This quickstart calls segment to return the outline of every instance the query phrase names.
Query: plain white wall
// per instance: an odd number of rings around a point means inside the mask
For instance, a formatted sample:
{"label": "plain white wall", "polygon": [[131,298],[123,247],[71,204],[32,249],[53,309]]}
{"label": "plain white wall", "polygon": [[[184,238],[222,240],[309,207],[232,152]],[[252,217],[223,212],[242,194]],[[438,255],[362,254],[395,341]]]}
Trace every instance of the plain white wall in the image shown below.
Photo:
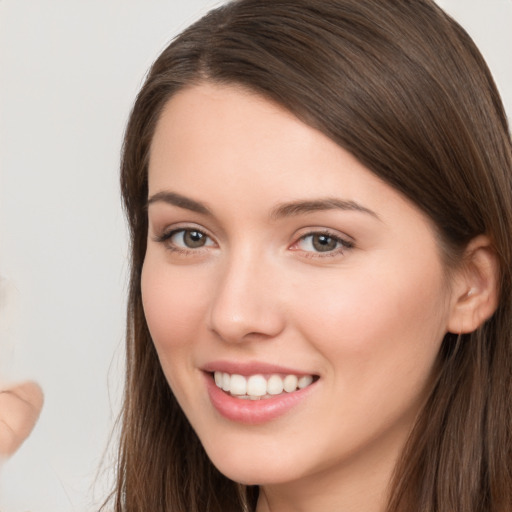
{"label": "plain white wall", "polygon": [[[94,510],[91,487],[117,410],[122,382],[123,335],[127,261],[125,228],[118,194],[118,163],[122,132],[133,100],[147,68],[172,36],[218,2],[203,0],[0,0],[0,277],[0,375],[3,382],[29,377],[40,381],[46,393],[45,408],[35,432],[15,457],[3,467],[0,485],[0,509],[4,512],[61,512]],[[512,118],[512,2],[508,0],[440,0],[441,4],[469,30],[487,58]],[[101,476],[97,494],[102,497],[107,476]]]}

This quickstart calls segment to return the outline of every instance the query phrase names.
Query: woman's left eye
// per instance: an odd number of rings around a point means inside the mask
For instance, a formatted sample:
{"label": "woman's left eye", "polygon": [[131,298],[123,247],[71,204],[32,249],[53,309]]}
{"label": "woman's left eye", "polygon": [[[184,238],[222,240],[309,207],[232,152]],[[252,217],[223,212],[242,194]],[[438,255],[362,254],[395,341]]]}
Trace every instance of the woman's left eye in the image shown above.
{"label": "woman's left eye", "polygon": [[298,250],[311,253],[326,253],[326,255],[333,253],[337,254],[353,247],[353,243],[343,239],[330,233],[316,232],[318,233],[310,233],[301,237],[292,247],[293,250]]}

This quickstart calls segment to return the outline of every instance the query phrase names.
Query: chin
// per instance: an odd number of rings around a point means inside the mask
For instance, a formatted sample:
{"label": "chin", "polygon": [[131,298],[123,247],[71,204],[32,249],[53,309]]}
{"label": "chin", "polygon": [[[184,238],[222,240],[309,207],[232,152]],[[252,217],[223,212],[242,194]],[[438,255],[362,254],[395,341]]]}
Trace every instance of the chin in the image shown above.
{"label": "chin", "polygon": [[298,475],[290,475],[284,470],[273,467],[268,465],[264,468],[256,467],[251,464],[246,464],[240,467],[234,466],[228,467],[224,464],[216,466],[222,474],[231,480],[244,485],[252,486],[256,485],[260,486],[281,484],[292,481],[298,478]]}
{"label": "chin", "polygon": [[208,456],[217,469],[226,477],[236,482],[246,485],[263,485],[278,484],[293,480],[301,477],[297,469],[297,464],[293,465],[289,464],[283,459],[282,454],[277,458],[275,449],[271,452],[266,449],[264,454],[261,450],[255,450],[260,453],[250,453],[246,450],[241,449],[237,449],[233,446],[233,450],[207,450]]}

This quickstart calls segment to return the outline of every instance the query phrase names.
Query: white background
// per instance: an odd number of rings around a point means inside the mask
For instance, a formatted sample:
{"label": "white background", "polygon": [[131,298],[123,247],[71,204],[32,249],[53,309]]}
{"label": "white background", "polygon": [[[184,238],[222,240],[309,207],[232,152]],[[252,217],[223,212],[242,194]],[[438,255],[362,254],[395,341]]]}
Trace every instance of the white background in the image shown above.
{"label": "white background", "polygon": [[[0,491],[1,512],[61,512],[95,510],[92,487],[118,408],[123,379],[122,362],[127,260],[126,232],[119,199],[118,182],[119,152],[124,126],[133,100],[149,65],[172,36],[219,2],[205,0],[0,0],[0,384],[29,377],[41,382],[47,396],[44,411],[35,432],[13,459],[2,468]],[[512,118],[512,0],[440,0],[440,4],[458,19],[477,42],[489,62]],[[104,497],[108,474],[99,474],[96,498]]]}

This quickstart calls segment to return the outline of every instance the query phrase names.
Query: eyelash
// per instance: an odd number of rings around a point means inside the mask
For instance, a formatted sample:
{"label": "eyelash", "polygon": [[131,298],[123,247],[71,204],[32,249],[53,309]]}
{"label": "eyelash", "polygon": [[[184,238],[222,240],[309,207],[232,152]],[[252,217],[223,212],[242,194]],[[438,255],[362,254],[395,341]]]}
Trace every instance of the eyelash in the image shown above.
{"label": "eyelash", "polygon": [[188,228],[184,227],[174,229],[168,232],[164,232],[163,234],[155,236],[154,240],[159,243],[163,243],[168,251],[184,254],[196,253],[205,247],[209,247],[211,245],[200,246],[196,248],[192,248],[180,247],[170,241],[176,235],[180,233],[184,235],[187,233],[196,233],[204,237],[208,240],[212,240],[210,236],[206,233],[203,230],[191,227]]}
{"label": "eyelash", "polygon": [[[302,252],[304,257],[311,258],[317,258],[332,257],[342,255],[348,250],[354,248],[354,242],[341,237],[327,230],[320,230],[316,231],[311,231],[301,236],[290,246],[290,250]],[[181,227],[154,237],[155,242],[164,244],[169,251],[186,255],[195,254],[207,247],[211,247],[212,244],[208,244],[208,240],[212,241],[211,237],[201,229]],[[302,250],[296,246],[309,238],[314,236],[321,237],[325,237],[334,242],[336,246],[333,250],[323,251],[310,251]],[[170,241],[172,238],[179,233],[186,235],[186,233],[196,233],[202,236],[206,237],[206,244],[195,248],[187,248],[178,246]]]}
{"label": "eyelash", "polygon": [[[302,251],[305,257],[310,258],[316,258],[333,257],[343,255],[348,250],[354,248],[354,242],[344,238],[327,230],[321,230],[317,231],[312,231],[303,235],[291,246],[292,250],[300,250],[299,248],[295,249],[292,247],[298,246],[299,243],[304,241],[309,238],[318,237],[325,237],[334,242],[336,246],[333,250],[325,251]],[[311,244],[314,244],[313,240]]]}

